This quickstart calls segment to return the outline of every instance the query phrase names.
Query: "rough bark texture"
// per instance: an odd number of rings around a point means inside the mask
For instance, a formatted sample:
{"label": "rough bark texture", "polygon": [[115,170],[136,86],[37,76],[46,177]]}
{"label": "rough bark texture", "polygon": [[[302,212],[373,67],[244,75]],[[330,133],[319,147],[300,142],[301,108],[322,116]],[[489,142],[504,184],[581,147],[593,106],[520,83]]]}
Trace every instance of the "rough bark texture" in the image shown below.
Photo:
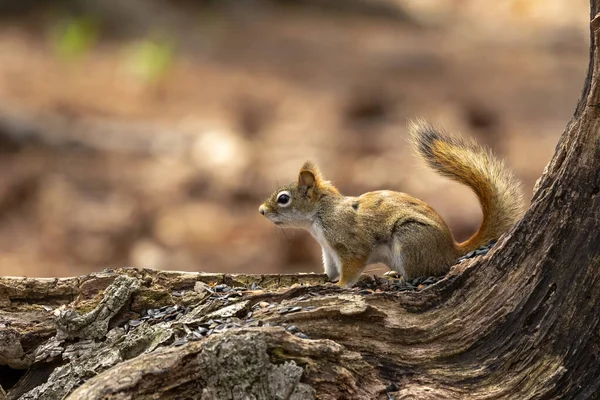
{"label": "rough bark texture", "polygon": [[[416,398],[421,399],[582,399],[597,398],[600,391],[600,181],[600,88],[598,84],[600,25],[600,0],[591,0],[591,60],[585,87],[573,118],[561,138],[554,157],[538,183],[530,209],[514,229],[499,242],[489,255],[458,265],[446,278],[418,292],[342,290],[326,283],[321,275],[273,276],[236,276],[127,269],[107,271],[82,277],[65,279],[0,278],[0,382],[9,392],[1,398],[99,399],[103,398],[302,399]],[[218,283],[247,290],[219,292]]]}

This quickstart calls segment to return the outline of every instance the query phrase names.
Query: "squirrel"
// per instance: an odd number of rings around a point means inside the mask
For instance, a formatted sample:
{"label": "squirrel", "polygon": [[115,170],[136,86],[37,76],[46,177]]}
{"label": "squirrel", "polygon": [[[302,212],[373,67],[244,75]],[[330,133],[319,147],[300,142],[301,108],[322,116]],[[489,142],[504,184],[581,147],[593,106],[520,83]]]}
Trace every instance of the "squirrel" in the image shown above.
{"label": "squirrel", "polygon": [[437,173],[468,186],[477,196],[483,212],[483,220],[477,232],[465,242],[457,243],[441,216],[428,204],[405,193],[386,190],[369,192],[357,197],[345,197],[324,177],[315,163],[308,161],[300,168],[297,182],[278,188],[259,208],[259,212],[276,225],[285,228],[301,228],[309,231],[321,246],[324,270],[331,281],[338,279],[339,287],[350,287],[355,284],[364,268],[369,264],[380,262],[395,270],[407,280],[422,276],[438,276],[446,273],[458,258],[497,239],[511,228],[522,215],[525,209],[520,184],[502,162],[493,156],[490,150],[472,141],[450,135],[421,119],[409,123],[410,140],[417,154]]}

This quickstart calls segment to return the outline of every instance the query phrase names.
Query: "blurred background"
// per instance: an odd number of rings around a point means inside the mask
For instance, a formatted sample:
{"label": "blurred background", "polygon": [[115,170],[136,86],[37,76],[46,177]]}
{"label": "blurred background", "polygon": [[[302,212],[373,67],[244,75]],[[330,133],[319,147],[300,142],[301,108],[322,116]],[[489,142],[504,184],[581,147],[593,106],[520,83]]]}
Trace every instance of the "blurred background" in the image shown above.
{"label": "blurred background", "polygon": [[261,273],[321,271],[320,248],[306,232],[279,231],[256,211],[260,203],[280,184],[296,180],[298,169],[307,158],[317,160],[325,174],[348,196],[383,188],[405,191],[432,204],[447,221],[457,238],[465,239],[478,228],[481,212],[471,192],[428,171],[407,149],[405,124],[409,117],[428,117],[452,131],[475,137],[505,158],[525,185],[527,200],[550,157],[581,92],[588,59],[588,2],[584,0],[506,0],[498,3],[473,0],[228,0],[200,1],[170,0],[82,0],[60,1],[0,1],[0,275],[69,276],[114,267],[131,266],[196,271]]}

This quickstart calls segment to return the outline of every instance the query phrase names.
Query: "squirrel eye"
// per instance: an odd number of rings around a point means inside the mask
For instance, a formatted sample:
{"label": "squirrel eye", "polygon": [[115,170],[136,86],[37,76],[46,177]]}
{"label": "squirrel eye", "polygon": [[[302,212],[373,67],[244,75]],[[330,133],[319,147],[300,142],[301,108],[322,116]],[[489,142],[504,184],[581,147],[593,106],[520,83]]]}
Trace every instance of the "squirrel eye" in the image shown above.
{"label": "squirrel eye", "polygon": [[286,191],[281,191],[277,196],[277,202],[279,206],[285,207],[291,204],[291,198],[290,193]]}

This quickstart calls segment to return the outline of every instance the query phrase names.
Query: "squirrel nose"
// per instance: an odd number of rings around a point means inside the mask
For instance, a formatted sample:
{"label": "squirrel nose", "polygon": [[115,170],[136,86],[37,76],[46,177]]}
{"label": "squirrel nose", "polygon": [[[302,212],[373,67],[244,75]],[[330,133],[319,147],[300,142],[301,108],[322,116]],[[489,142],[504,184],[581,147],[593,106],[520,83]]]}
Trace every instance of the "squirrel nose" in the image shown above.
{"label": "squirrel nose", "polygon": [[259,207],[259,211],[261,215],[265,215],[265,209],[264,205],[262,205]]}

